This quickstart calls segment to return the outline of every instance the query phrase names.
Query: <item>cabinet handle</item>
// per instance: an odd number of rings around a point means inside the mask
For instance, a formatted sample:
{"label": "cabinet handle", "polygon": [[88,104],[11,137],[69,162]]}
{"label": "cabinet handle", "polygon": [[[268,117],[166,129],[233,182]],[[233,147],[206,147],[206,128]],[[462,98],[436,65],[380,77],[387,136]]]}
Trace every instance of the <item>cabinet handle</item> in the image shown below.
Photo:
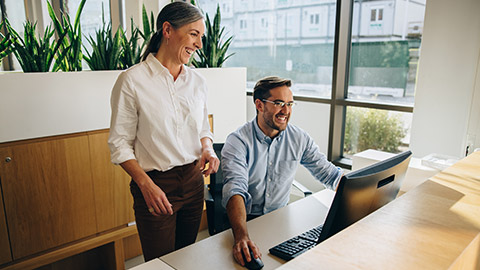
{"label": "cabinet handle", "polygon": [[6,157],[5,159],[5,163],[6,161],[7,163],[11,161],[12,161],[11,157]]}

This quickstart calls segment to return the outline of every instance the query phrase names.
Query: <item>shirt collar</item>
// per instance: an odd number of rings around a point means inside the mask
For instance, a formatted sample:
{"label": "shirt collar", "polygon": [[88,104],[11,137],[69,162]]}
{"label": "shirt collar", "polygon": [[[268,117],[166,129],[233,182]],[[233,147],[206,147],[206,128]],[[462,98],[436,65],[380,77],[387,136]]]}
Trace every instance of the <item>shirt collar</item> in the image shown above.
{"label": "shirt collar", "polygon": [[[284,136],[284,131],[280,131],[278,135],[273,139],[266,135],[264,133],[260,128],[257,121],[258,119],[258,114],[253,120],[254,130],[256,137],[260,142],[264,143],[264,142],[269,144],[274,140],[279,139]],[[288,129],[288,124],[287,127]]]}
{"label": "shirt collar", "polygon": [[[165,74],[171,75],[168,69],[164,66],[162,64],[159,60],[155,58],[155,54],[151,53],[147,56],[147,57],[145,61],[146,63],[150,68],[154,74],[154,75]],[[183,77],[187,75],[187,69],[185,65],[182,65],[182,70],[180,73],[178,78]]]}

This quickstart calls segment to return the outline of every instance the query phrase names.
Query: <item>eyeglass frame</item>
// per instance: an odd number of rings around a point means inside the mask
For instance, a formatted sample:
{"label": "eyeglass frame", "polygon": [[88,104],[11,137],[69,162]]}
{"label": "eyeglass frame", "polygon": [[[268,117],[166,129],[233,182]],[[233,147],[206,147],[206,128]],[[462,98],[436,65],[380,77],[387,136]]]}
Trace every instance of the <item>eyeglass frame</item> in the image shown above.
{"label": "eyeglass frame", "polygon": [[284,108],[286,105],[288,108],[292,108],[297,104],[293,101],[288,102],[277,100],[273,101],[265,99],[262,99],[263,102],[268,102],[272,104],[276,107]]}

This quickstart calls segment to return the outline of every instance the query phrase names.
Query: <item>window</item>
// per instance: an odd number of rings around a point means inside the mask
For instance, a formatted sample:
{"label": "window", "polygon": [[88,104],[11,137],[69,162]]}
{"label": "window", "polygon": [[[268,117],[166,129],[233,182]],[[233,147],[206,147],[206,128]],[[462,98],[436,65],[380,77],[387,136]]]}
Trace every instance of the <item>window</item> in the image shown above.
{"label": "window", "polygon": [[[109,0],[88,0],[85,4],[81,17],[81,23],[82,31],[83,35],[88,36],[94,36],[96,30],[100,29],[103,24],[102,17],[102,9],[104,17],[106,23],[109,23],[111,21],[110,16],[110,5]],[[75,19],[76,13],[81,0],[65,0],[65,10],[69,15],[72,21]]]}
{"label": "window", "polygon": [[245,20],[240,20],[240,29],[246,29],[247,27],[247,21]]}
{"label": "window", "polygon": [[350,158],[353,154],[369,149],[374,149],[382,151],[394,153],[407,150],[409,139],[408,135],[411,127],[412,114],[408,113],[386,110],[348,106],[347,108],[345,124],[344,145],[344,157]]}
{"label": "window", "polygon": [[[83,37],[82,42],[85,47],[87,51],[91,52],[91,46],[86,37],[92,36],[95,40],[96,31],[100,29],[104,25],[102,20],[104,15],[105,24],[111,22],[110,13],[110,4],[109,0],[87,0],[83,9],[80,20],[82,33]],[[66,13],[69,14],[72,23],[73,23],[81,0],[64,0],[65,4],[64,8]],[[84,68],[87,68],[88,66],[84,64]]]}
{"label": "window", "polygon": [[[17,31],[19,35],[23,37],[24,31],[24,24],[26,20],[25,7],[23,1],[13,0],[4,0],[4,5],[0,5],[2,16],[2,18],[4,14],[8,19],[12,27]],[[21,70],[20,64],[16,58],[12,53],[11,56],[11,61],[9,61],[5,57],[2,62],[6,62],[8,61],[9,67],[8,69],[13,70]],[[3,68],[3,63],[2,66]]]}
{"label": "window", "polygon": [[[230,67],[247,67],[247,84],[252,85],[260,78],[270,75],[275,75],[292,79],[294,83],[292,89],[295,95],[300,95],[318,97],[330,97],[332,78],[333,52],[333,43],[336,0],[316,1],[306,1],[286,0],[277,3],[277,1],[261,2],[232,1],[230,17],[226,18],[222,16],[222,25],[229,29],[235,29],[235,22],[239,30],[247,30],[247,18],[252,18],[248,23],[248,31],[229,32],[228,35],[234,35],[233,41],[229,49],[229,53],[236,53],[223,65]],[[196,0],[203,11],[209,14],[215,14],[216,1]],[[221,3],[230,1],[218,1]]]}
{"label": "window", "polygon": [[382,21],[383,19],[383,8],[372,8],[371,10],[370,21],[373,22],[378,21]]}
{"label": "window", "polygon": [[[391,152],[399,152],[409,145],[411,114],[413,110],[417,66],[421,42],[421,33],[412,33],[416,30],[409,30],[409,26],[416,22],[422,25],[425,8],[425,3],[406,1],[396,5],[392,2],[383,6],[374,6],[378,1],[358,1],[353,7],[352,31],[348,78],[348,88],[346,99],[348,103],[346,107],[343,153],[346,157],[369,148]],[[378,144],[379,141],[389,141],[390,147]],[[361,13],[361,10],[368,10],[370,13]],[[373,127],[374,123],[383,125]],[[393,14],[403,14],[400,16],[393,16]]]}
{"label": "window", "polygon": [[262,28],[267,28],[268,26],[268,22],[266,18],[261,18],[261,24]]}

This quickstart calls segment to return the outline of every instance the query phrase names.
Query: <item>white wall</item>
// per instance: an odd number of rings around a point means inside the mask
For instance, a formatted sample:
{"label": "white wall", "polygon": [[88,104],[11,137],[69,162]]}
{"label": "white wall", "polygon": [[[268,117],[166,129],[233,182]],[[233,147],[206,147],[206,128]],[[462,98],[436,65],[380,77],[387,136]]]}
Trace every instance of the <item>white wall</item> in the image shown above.
{"label": "white wall", "polygon": [[35,73],[9,72],[0,74],[0,83],[1,87],[0,96],[0,142],[5,142],[92,130],[108,128],[110,120],[110,92],[120,71],[82,71],[84,72]]}
{"label": "white wall", "polygon": [[196,69],[206,78],[209,90],[208,103],[209,114],[213,114],[214,142],[224,142],[227,136],[241,125],[246,122],[246,107],[245,100],[246,78],[246,68],[207,68],[203,69]]}
{"label": "white wall", "polygon": [[[464,156],[468,129],[478,137],[480,137],[478,125],[479,119],[479,90],[480,78],[476,77],[479,69],[480,39],[480,0],[461,0],[457,1],[443,0],[427,1],[427,2],[417,83],[410,146],[415,157],[422,157],[431,153],[440,153],[460,157]],[[475,147],[480,147],[478,140]]]}
{"label": "white wall", "polygon": [[467,135],[467,140],[465,144],[470,145],[470,149],[469,154],[473,150],[480,147],[480,55],[479,57],[477,67],[477,72],[476,76],[475,89],[473,94],[472,101],[470,106],[471,108],[469,117],[469,121]]}

